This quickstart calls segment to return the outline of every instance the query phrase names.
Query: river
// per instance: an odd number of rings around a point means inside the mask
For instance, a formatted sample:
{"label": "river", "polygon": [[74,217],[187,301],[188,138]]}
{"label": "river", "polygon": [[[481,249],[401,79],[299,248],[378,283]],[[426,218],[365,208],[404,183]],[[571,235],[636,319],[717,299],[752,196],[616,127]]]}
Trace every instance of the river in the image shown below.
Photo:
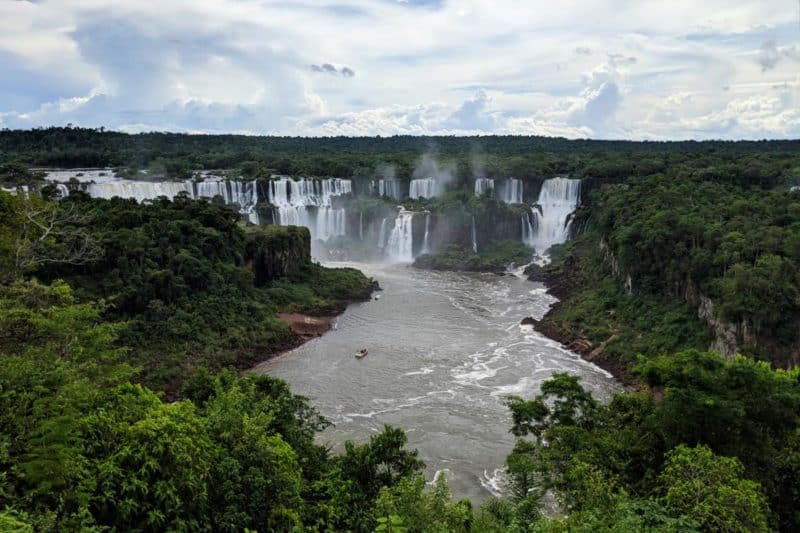
{"label": "river", "polygon": [[[426,478],[431,481],[438,471],[446,474],[454,497],[466,497],[476,502],[503,492],[502,468],[515,440],[510,433],[511,419],[502,399],[510,394],[528,398],[538,393],[540,384],[555,372],[577,373],[596,398],[605,399],[619,387],[609,374],[529,328],[518,326],[522,317],[540,318],[554,301],[543,286],[512,275],[474,274],[424,271],[401,265],[349,264],[378,280],[384,290],[372,301],[351,305],[335,322],[332,331],[275,360],[265,362],[254,369],[286,380],[295,392],[309,397],[313,405],[335,424],[320,435],[320,441],[340,450],[345,439],[363,442],[386,424],[402,427],[408,435],[409,446],[418,449],[427,466]],[[356,350],[367,346],[370,355],[360,361],[354,358]]]}

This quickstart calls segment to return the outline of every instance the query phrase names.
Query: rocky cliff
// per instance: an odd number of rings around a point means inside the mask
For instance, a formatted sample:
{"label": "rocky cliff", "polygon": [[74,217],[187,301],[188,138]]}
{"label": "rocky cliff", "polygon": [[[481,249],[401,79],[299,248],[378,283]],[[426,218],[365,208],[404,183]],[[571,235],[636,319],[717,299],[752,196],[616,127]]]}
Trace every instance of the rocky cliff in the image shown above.
{"label": "rocky cliff", "polygon": [[290,272],[298,270],[311,260],[310,243],[310,234],[308,228],[292,226],[267,226],[250,228],[249,233],[250,241],[247,248],[249,268],[253,271],[256,285],[263,286],[272,280],[286,275]]}

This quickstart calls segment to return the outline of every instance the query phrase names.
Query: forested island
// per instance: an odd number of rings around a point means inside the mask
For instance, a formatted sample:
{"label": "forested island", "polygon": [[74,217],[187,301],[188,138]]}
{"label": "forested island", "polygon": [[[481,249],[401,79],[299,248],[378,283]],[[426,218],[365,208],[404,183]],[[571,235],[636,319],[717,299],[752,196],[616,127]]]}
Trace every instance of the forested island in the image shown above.
{"label": "forested island", "polygon": [[[76,128],[0,132],[0,262],[0,530],[261,531],[796,531],[800,527],[800,271],[800,141],[637,143],[518,137],[287,138],[153,133],[136,135]],[[369,300],[377,284],[354,268],[324,268],[312,259],[312,250],[320,259],[400,260],[421,269],[507,273],[538,259],[525,273],[561,299],[534,327],[612,372],[628,386],[605,403],[592,397],[577,376],[555,372],[535,397],[504,396],[516,445],[507,459],[508,491],[482,503],[451,499],[445,475],[426,486],[422,456],[407,447],[404,429],[392,427],[334,453],[314,438],[330,423],[280,379],[240,371],[303,342],[278,315],[333,316],[350,302]],[[104,175],[89,179],[76,169],[96,169],[170,193],[141,200],[101,196]],[[68,180],[54,179],[53,169],[73,169]],[[299,184],[310,187],[298,204]],[[555,222],[558,236],[543,231]]]}

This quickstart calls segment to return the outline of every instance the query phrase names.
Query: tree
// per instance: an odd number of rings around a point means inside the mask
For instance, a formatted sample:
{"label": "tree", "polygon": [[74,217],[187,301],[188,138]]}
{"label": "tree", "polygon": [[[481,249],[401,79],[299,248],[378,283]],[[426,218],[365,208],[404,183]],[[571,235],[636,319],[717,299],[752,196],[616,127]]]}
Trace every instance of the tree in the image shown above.
{"label": "tree", "polygon": [[48,264],[83,265],[99,259],[100,248],[87,229],[88,218],[80,212],[77,204],[70,202],[58,203],[41,199],[35,196],[26,197],[12,195],[0,190],[0,249],[5,257],[0,262],[0,282],[8,282]]}
{"label": "tree", "polygon": [[402,479],[393,488],[383,487],[375,504],[375,515],[380,523],[391,525],[395,529],[399,524],[409,533],[465,532],[470,531],[472,518],[471,505],[467,499],[452,503],[449,487],[444,475],[438,475],[430,490],[425,491],[425,479],[421,476],[415,476]]}
{"label": "tree", "polygon": [[703,531],[716,532],[768,532],[768,508],[759,484],[743,477],[744,468],[736,458],[717,456],[707,447],[701,446],[691,448],[681,444],[668,454],[666,465],[660,477],[663,487],[664,494],[661,500],[668,511],[675,516],[685,516],[695,521]]}

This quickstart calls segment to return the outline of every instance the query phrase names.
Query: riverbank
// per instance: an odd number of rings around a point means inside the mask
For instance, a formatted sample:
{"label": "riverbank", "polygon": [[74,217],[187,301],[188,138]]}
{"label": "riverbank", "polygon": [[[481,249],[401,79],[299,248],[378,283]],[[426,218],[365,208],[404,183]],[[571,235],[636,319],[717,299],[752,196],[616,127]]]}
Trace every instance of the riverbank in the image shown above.
{"label": "riverbank", "polygon": [[552,251],[553,262],[541,268],[535,268],[526,273],[530,280],[544,283],[549,294],[559,299],[540,320],[526,319],[537,331],[557,341],[586,360],[604,369],[627,386],[638,386],[638,379],[629,372],[638,362],[641,355],[647,358],[673,353],[686,348],[708,349],[710,338],[707,326],[699,320],[695,312],[686,304],[657,295],[633,293],[627,294],[621,282],[614,276],[599,247],[599,239],[590,234],[584,234]]}
{"label": "riverbank", "polygon": [[279,342],[269,351],[255,354],[254,358],[247,360],[242,360],[237,366],[241,369],[250,369],[275,360],[295,350],[311,340],[322,336],[332,329],[334,320],[345,312],[350,305],[371,300],[375,292],[383,290],[375,279],[366,277],[358,270],[350,268],[346,269],[325,268],[330,272],[347,270],[353,272],[357,272],[363,280],[352,285],[346,294],[340,294],[337,299],[327,302],[324,306],[308,308],[309,307],[286,306],[293,311],[285,310],[276,314],[276,318],[288,328],[290,334]]}

